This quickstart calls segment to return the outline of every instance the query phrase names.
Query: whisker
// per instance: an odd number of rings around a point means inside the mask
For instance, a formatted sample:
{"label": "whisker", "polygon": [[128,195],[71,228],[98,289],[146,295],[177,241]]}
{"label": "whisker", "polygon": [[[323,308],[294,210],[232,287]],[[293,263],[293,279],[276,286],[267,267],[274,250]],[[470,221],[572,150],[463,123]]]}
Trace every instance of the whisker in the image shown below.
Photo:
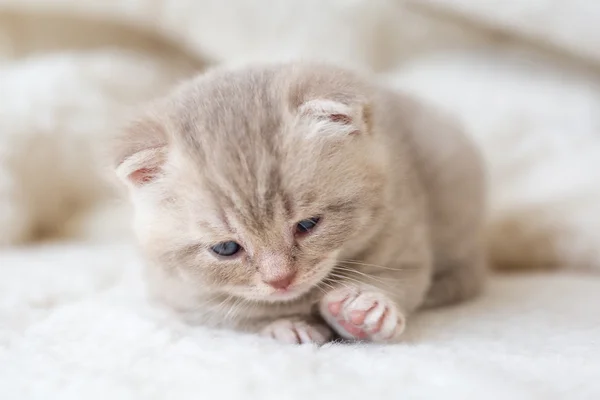
{"label": "whisker", "polygon": [[242,302],[244,300],[240,297],[236,299],[233,305],[231,305],[231,306],[224,317],[225,320],[229,320],[229,316],[233,316],[232,313]]}
{"label": "whisker", "polygon": [[[388,285],[376,285],[372,283],[365,282],[348,277],[342,277],[347,280],[351,283],[357,284],[364,288],[367,288],[387,294],[394,293],[396,289]],[[345,287],[350,288],[350,286],[344,282],[340,283]]]}
{"label": "whisker", "polygon": [[236,303],[236,304],[232,309],[233,311],[231,315],[231,319],[235,319],[242,313],[249,308],[249,303],[245,299],[241,299],[242,301]]}
{"label": "whisker", "polygon": [[[348,272],[356,274],[363,276],[367,278],[375,279],[384,278],[375,275],[369,274],[366,273],[355,269],[351,269],[342,267],[337,267],[339,268],[335,268],[340,272]],[[395,278],[389,278],[390,280]]]}
{"label": "whisker", "polygon": [[[380,279],[392,281],[404,281],[409,278],[401,275],[399,276],[393,276],[387,277],[373,274],[369,274],[359,270],[339,265],[338,264],[335,268],[336,271],[341,272],[346,272],[358,274],[362,276],[368,277],[374,279]],[[394,270],[398,273],[403,272],[402,270]]]}
{"label": "whisker", "polygon": [[392,270],[396,271],[402,269],[400,268],[393,268],[375,264],[365,263],[358,260],[342,259],[341,259],[337,262],[343,263],[368,267],[380,268],[381,269]]}
{"label": "whisker", "polygon": [[329,293],[325,290],[326,289],[318,285],[316,285],[316,289],[320,291],[322,294],[326,294]]}
{"label": "whisker", "polygon": [[[366,282],[363,280],[353,277],[341,274],[331,274],[334,276],[340,279],[345,279],[354,283],[361,285],[367,285],[375,288],[377,287],[372,284],[375,283],[381,285],[388,289],[393,290],[394,288],[390,283],[380,280],[372,276],[366,275],[363,276],[365,277],[373,280],[375,282]],[[354,271],[349,271],[352,272]]]}
{"label": "whisker", "polygon": [[384,283],[389,282],[395,282],[399,280],[401,280],[397,277],[384,277],[377,275],[368,274],[358,270],[350,269],[339,268],[335,271],[339,274],[344,275],[345,273],[354,274],[365,278]]}
{"label": "whisker", "polygon": [[219,303],[211,308],[215,309],[217,311],[224,307],[232,298],[234,296],[230,295],[226,295],[228,296]]}
{"label": "whisker", "polygon": [[328,288],[332,290],[336,289],[335,288],[333,285],[325,281],[321,281],[320,284],[322,284],[326,286]]}
{"label": "whisker", "polygon": [[334,276],[342,280],[346,280],[351,282],[356,283],[363,285],[363,284],[367,284],[366,282],[362,281],[359,279],[344,275],[338,275],[336,274],[332,276]]}
{"label": "whisker", "polygon": [[356,265],[368,267],[372,267],[381,269],[397,271],[415,270],[420,268],[420,264],[416,262],[408,263],[403,264],[405,265],[400,265],[396,267],[389,267],[381,265],[375,264],[365,263],[359,260],[345,259],[341,259],[337,262],[353,265]]}

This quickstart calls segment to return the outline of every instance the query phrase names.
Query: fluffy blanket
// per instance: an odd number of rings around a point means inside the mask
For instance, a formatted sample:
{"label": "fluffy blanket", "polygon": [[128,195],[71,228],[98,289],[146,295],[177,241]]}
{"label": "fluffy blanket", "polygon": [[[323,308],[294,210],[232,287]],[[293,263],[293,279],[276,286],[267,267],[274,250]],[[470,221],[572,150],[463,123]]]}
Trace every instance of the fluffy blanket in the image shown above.
{"label": "fluffy blanket", "polygon": [[0,255],[4,278],[0,282],[0,350],[0,387],[4,399],[201,399],[448,399],[597,399],[600,389],[597,377],[600,366],[600,323],[598,282],[583,276],[549,275],[503,277],[494,280],[486,296],[473,303],[425,314],[414,320],[403,345],[387,346],[333,344],[320,348],[308,346],[284,346],[266,339],[183,325],[164,311],[148,305],[139,278],[139,264],[133,251],[127,246],[73,244],[7,252]]}
{"label": "fluffy blanket", "polygon": [[[0,391],[6,399],[153,398],[383,398],[599,398],[600,279],[593,274],[579,275],[572,271],[494,277],[486,295],[471,304],[424,314],[414,321],[405,343],[396,346],[330,345],[323,348],[284,346],[254,337],[182,325],[166,311],[147,302],[139,275],[140,263],[130,243],[126,207],[113,201],[115,191],[100,178],[105,173],[95,161],[98,144],[128,116],[131,109],[208,65],[301,57],[326,59],[375,72],[383,80],[439,106],[461,119],[486,156],[491,178],[490,253],[498,266],[600,270],[600,25],[600,3],[584,0],[534,0],[501,3],[491,0],[288,0],[275,2],[232,0],[0,0],[0,247]],[[70,243],[14,248],[48,236],[79,239]]]}

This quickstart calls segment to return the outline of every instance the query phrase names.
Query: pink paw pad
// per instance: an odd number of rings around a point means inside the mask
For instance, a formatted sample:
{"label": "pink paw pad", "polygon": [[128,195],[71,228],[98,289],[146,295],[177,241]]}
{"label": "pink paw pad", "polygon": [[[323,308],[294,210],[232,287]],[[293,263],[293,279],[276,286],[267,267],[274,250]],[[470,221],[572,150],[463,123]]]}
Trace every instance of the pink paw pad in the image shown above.
{"label": "pink paw pad", "polygon": [[331,314],[335,316],[339,315],[342,306],[342,302],[332,302],[328,304],[328,309]]}
{"label": "pink paw pad", "polygon": [[383,342],[392,340],[401,334],[404,329],[405,321],[404,317],[397,309],[393,301],[383,294],[375,291],[361,291],[345,288],[341,288],[326,295],[322,301],[320,307],[323,318],[343,337],[349,339],[368,340],[376,342]]}

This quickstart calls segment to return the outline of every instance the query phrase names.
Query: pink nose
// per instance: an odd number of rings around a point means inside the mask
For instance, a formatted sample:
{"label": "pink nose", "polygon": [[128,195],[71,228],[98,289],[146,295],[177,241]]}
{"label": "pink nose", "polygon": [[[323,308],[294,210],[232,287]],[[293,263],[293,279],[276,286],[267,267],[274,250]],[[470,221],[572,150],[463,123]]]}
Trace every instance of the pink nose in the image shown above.
{"label": "pink nose", "polygon": [[264,282],[276,289],[283,290],[287,289],[295,278],[295,272],[294,272],[271,279],[267,280],[264,281]]}

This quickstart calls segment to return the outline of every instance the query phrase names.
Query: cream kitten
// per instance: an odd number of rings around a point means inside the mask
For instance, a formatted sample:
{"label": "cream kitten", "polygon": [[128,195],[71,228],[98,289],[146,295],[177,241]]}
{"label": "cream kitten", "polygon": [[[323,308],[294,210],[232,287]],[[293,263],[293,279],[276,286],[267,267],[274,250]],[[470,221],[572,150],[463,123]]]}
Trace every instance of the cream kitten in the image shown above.
{"label": "cream kitten", "polygon": [[433,111],[399,93],[392,92],[346,70],[319,64],[294,63],[211,71],[181,86],[167,98],[160,101],[119,137],[113,159],[118,176],[127,184],[135,209],[135,228],[148,264],[149,286],[154,294],[196,322],[258,332],[288,343],[325,342],[336,333],[345,338],[385,342],[397,339],[406,326],[407,317],[414,309],[451,303],[471,297],[481,288],[485,267],[482,234],[484,214],[484,179],[481,158],[461,131]]}

